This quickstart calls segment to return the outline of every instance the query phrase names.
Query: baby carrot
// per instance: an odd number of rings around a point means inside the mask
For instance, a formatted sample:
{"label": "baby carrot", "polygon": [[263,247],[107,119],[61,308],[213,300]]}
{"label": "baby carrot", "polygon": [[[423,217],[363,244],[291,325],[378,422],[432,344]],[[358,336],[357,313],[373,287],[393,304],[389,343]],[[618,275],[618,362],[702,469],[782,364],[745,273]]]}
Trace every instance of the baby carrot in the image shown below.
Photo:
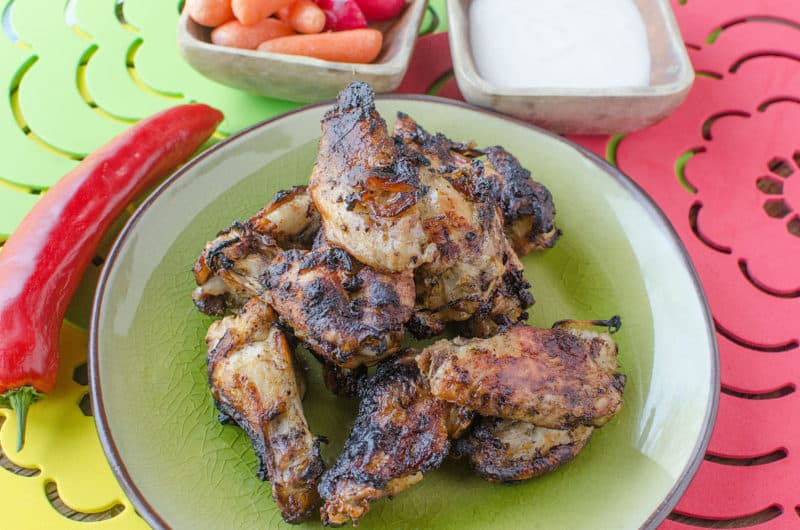
{"label": "baby carrot", "polygon": [[324,13],[312,0],[295,0],[289,8],[288,21],[291,27],[299,33],[308,34],[312,34],[321,32],[325,26],[326,18]]}
{"label": "baby carrot", "polygon": [[231,0],[232,11],[236,18],[244,25],[253,25],[264,19],[282,8],[291,4],[293,0]]}
{"label": "baby carrot", "polygon": [[367,28],[315,34],[281,37],[267,41],[258,46],[258,50],[262,51],[307,56],[329,61],[353,63],[370,63],[380,54],[383,39],[381,31]]}
{"label": "baby carrot", "polygon": [[278,10],[275,14],[279,19],[287,23],[288,24],[290,8],[290,6],[288,6]]}
{"label": "baby carrot", "polygon": [[234,15],[231,6],[231,0],[186,0],[185,7],[190,17],[197,23],[205,26],[214,27],[234,18]]}
{"label": "baby carrot", "polygon": [[274,18],[266,18],[253,25],[245,26],[237,20],[231,20],[215,28],[211,33],[211,42],[218,45],[246,49],[256,49],[260,43],[278,37],[293,35],[294,31],[286,24]]}

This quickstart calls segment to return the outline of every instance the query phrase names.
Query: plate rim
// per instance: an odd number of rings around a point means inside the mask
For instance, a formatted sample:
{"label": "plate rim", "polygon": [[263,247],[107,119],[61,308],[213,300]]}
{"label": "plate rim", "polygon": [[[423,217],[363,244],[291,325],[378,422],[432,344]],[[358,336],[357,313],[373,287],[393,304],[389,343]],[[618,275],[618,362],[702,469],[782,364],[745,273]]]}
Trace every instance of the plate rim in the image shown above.
{"label": "plate rim", "polygon": [[[435,96],[418,94],[375,95],[375,100],[421,101],[484,114],[524,127],[570,147],[595,164],[632,195],[656,222],[677,247],[701,304],[710,345],[710,391],[700,434],[695,442],[691,455],[672,487],[661,502],[639,528],[647,530],[655,529],[667,516],[679,501],[700,466],[710,441],[717,414],[720,396],[720,359],[714,323],[705,292],[686,248],[665,213],[643,189],[622,171],[588,149],[560,135],[527,122],[484,108],[460,101]],[[171,528],[140,491],[130,475],[113,438],[104,406],[100,382],[98,330],[102,304],[109,276],[124,245],[140,220],[160,195],[195,166],[230,143],[257,130],[306,111],[333,106],[335,99],[302,106],[247,127],[211,146],[195,156],[166,179],[137,207],[116,238],[99,277],[92,305],[89,332],[88,370],[90,395],[94,421],[102,448],[114,475],[127,497],[149,525],[157,529]]]}

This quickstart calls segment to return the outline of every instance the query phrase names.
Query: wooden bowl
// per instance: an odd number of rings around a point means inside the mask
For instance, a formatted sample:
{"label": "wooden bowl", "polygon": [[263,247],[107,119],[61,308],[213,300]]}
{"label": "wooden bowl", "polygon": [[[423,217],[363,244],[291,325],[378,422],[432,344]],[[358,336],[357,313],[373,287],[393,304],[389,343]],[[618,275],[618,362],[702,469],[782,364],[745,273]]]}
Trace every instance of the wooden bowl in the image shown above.
{"label": "wooden bowl", "polygon": [[369,83],[376,92],[391,92],[399,85],[407,69],[427,2],[423,0],[411,0],[400,15],[387,23],[372,26],[383,31],[384,41],[382,49],[376,60],[369,64],[358,64],[333,62],[307,57],[232,48],[215,45],[210,42],[210,28],[198,24],[189,18],[186,10],[181,14],[177,31],[177,39],[180,51],[189,64],[202,75],[226,85],[260,95],[300,102],[315,102],[334,98],[341,89],[354,80],[360,80]]}
{"label": "wooden bowl", "polygon": [[668,0],[634,0],[645,22],[651,57],[650,84],[644,87],[616,88],[571,88],[563,87],[518,89],[498,87],[479,76],[471,51],[469,19],[468,14],[471,0],[447,0],[450,45],[457,83],[466,100],[476,105],[493,109],[561,133],[601,134],[628,132],[646,127],[666,117],[684,100],[694,80],[694,73]]}

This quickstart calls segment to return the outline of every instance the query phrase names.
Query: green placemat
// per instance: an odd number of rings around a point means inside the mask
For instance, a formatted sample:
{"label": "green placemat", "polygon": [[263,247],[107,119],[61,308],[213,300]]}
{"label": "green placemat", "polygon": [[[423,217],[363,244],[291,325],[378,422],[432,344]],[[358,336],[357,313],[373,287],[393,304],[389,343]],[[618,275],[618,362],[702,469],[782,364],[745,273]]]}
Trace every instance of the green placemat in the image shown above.
{"label": "green placemat", "polygon": [[[176,104],[193,101],[207,103],[222,110],[227,117],[220,127],[221,137],[299,106],[295,103],[250,95],[206,79],[188,66],[179,54],[174,36],[181,3],[158,0],[72,0],[46,3],[34,0],[6,0],[2,10],[3,34],[0,38],[0,75],[9,87],[7,99],[0,109],[0,141],[4,147],[0,161],[0,242],[8,237],[37,198],[36,194],[48,188],[82,158],[139,119]],[[439,22],[434,31],[446,30],[444,0],[432,0],[429,4]],[[434,16],[428,12],[421,28],[430,28]]]}

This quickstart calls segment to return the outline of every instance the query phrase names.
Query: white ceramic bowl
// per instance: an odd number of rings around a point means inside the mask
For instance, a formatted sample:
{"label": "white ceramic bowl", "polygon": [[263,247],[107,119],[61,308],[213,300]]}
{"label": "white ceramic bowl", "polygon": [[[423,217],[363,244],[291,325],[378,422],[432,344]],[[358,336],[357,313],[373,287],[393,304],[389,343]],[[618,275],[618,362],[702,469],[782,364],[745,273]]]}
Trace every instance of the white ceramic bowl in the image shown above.
{"label": "white ceramic bowl", "polygon": [[232,48],[214,45],[210,41],[210,29],[194,22],[184,9],[178,24],[177,41],[182,54],[189,64],[204,76],[226,85],[260,95],[300,102],[315,102],[334,98],[341,89],[354,80],[361,80],[370,84],[377,93],[390,92],[399,85],[407,69],[427,2],[423,0],[411,0],[400,15],[388,23],[373,26],[384,31],[384,41],[381,53],[372,64],[359,64],[333,62],[307,57]]}
{"label": "white ceramic bowl", "polygon": [[650,85],[643,87],[582,89],[562,87],[520,89],[501,88],[480,77],[474,62],[470,45],[469,8],[472,0],[446,0],[450,31],[450,44],[456,80],[465,99],[474,104],[508,114],[558,132],[592,134],[621,133],[639,129],[655,123],[669,114],[685,99],[694,79],[694,73],[668,0],[634,0],[645,22],[651,57]]}

